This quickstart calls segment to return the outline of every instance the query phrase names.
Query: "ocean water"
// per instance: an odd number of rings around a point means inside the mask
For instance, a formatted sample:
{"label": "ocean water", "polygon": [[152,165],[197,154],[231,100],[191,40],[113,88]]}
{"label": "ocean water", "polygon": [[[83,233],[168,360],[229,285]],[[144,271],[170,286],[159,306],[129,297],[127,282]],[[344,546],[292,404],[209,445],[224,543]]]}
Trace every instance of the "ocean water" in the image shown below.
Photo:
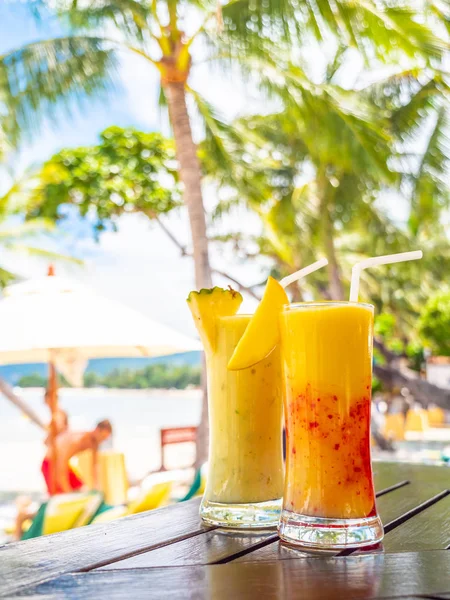
{"label": "ocean water", "polygon": [[[60,405],[69,415],[71,429],[86,430],[95,426],[96,421],[106,418],[110,419],[114,427],[113,448],[125,453],[127,470],[131,479],[141,478],[149,471],[158,469],[160,465],[160,429],[165,427],[196,426],[200,422],[201,406],[201,396],[198,390],[184,391],[73,389],[62,389],[60,393]],[[13,492],[45,492],[40,467],[45,450],[43,442],[45,434],[4,397],[0,394],[0,503],[7,501]],[[17,392],[44,420],[48,421],[48,409],[43,402],[43,389],[24,389]]]}

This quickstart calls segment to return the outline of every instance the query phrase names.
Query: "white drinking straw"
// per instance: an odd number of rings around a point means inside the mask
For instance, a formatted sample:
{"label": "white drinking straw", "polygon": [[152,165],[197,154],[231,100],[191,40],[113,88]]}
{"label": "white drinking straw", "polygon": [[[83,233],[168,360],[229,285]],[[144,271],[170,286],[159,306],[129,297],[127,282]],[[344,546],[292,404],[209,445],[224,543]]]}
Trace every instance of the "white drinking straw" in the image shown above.
{"label": "white drinking straw", "polygon": [[352,276],[351,281],[350,296],[349,300],[352,302],[358,302],[360,277],[361,271],[369,267],[371,267],[386,264],[390,264],[413,260],[421,259],[423,255],[423,251],[410,251],[412,252],[407,252],[389,255],[374,257],[366,259],[354,265],[352,269]]}
{"label": "white drinking straw", "polygon": [[295,272],[290,275],[285,277],[279,282],[282,287],[285,288],[292,283],[301,279],[315,271],[327,265],[329,261],[324,258],[317,261],[306,267]]}

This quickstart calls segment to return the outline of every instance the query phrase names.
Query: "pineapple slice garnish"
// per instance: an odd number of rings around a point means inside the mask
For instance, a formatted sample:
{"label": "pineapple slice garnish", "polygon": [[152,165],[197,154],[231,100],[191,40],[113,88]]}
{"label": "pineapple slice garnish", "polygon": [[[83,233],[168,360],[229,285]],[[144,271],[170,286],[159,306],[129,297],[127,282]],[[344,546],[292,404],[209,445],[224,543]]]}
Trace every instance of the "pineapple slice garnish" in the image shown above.
{"label": "pineapple slice garnish", "polygon": [[187,301],[206,353],[211,353],[215,351],[217,338],[217,317],[232,316],[236,314],[241,304],[243,299],[241,294],[230,287],[228,290],[216,287],[209,289],[202,289],[199,291],[192,291],[188,296]]}

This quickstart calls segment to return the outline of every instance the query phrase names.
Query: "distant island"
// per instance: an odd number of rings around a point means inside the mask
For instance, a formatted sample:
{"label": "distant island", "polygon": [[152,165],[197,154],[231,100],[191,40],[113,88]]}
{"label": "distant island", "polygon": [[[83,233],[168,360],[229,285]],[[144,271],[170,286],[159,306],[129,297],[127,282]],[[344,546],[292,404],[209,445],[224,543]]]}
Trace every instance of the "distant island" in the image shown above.
{"label": "distant island", "polygon": [[[167,388],[183,389],[200,384],[200,372],[201,356],[200,352],[190,352],[170,356],[147,358],[131,358],[97,359],[90,361],[84,376],[84,387],[99,387],[129,389]],[[26,364],[22,365],[0,366],[0,376],[13,385],[21,387],[45,387],[47,383],[47,368],[45,364]],[[68,386],[67,382],[62,378],[61,385]]]}

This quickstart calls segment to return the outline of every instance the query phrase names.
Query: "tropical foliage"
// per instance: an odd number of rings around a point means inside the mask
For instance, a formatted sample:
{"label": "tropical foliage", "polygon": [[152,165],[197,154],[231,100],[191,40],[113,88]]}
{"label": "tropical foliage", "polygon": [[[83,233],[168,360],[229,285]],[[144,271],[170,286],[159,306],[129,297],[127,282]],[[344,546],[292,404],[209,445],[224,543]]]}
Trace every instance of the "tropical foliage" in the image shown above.
{"label": "tropical foliage", "polygon": [[64,150],[49,159],[43,166],[39,174],[39,181],[30,194],[28,213],[30,217],[44,217],[53,221],[62,220],[67,213],[64,209],[70,204],[75,206],[82,217],[89,217],[97,233],[115,222],[115,218],[125,213],[140,212],[153,219],[168,212],[181,203],[174,163],[174,149],[172,143],[156,133],[145,133],[129,128],[111,127],[100,133],[99,145]]}
{"label": "tropical foliage", "polygon": [[[262,234],[253,241],[251,256],[265,254],[273,260],[275,275],[282,276],[313,261],[321,251],[329,260],[328,279],[321,270],[302,283],[302,289],[295,292],[296,297],[345,299],[352,265],[363,257],[398,252],[411,248],[422,248],[426,256],[422,261],[365,271],[361,285],[361,298],[374,302],[379,313],[389,312],[395,320],[396,336],[403,350],[417,337],[417,318],[424,303],[445,278],[450,266],[450,246],[445,221],[450,205],[448,174],[450,147],[448,123],[449,87],[440,69],[411,69],[385,77],[358,89],[343,88],[338,71],[346,66],[345,51],[338,50],[330,61],[320,82],[307,75],[307,64],[293,89],[290,74],[284,72],[284,85],[293,92],[281,113],[241,118],[230,126],[217,119],[201,148],[207,174],[224,190],[217,211],[217,218],[243,201],[262,218]],[[250,242],[240,234],[219,237],[219,241],[232,243],[244,259]]]}
{"label": "tropical foliage", "polygon": [[96,387],[101,386],[109,388],[138,389],[147,389],[151,388],[168,389],[172,388],[179,389],[185,389],[190,386],[199,387],[201,368],[188,365],[179,365],[155,364],[138,370],[116,369],[105,375],[99,376],[94,373],[85,373],[84,382],[85,387]]}
{"label": "tropical foliage", "polygon": [[433,351],[436,355],[450,356],[450,291],[441,291],[432,296],[426,304],[421,313],[419,325],[421,334],[430,346]]}
{"label": "tropical foliage", "polygon": [[[172,388],[179,389],[185,389],[189,386],[200,386],[200,368],[188,365],[170,365],[161,363],[134,370],[117,368],[109,373],[99,374],[89,370],[84,376],[84,387],[101,387],[123,389],[168,389]],[[22,376],[16,384],[20,387],[47,387],[47,378],[35,373]],[[62,377],[61,385],[66,388],[71,386]]]}

